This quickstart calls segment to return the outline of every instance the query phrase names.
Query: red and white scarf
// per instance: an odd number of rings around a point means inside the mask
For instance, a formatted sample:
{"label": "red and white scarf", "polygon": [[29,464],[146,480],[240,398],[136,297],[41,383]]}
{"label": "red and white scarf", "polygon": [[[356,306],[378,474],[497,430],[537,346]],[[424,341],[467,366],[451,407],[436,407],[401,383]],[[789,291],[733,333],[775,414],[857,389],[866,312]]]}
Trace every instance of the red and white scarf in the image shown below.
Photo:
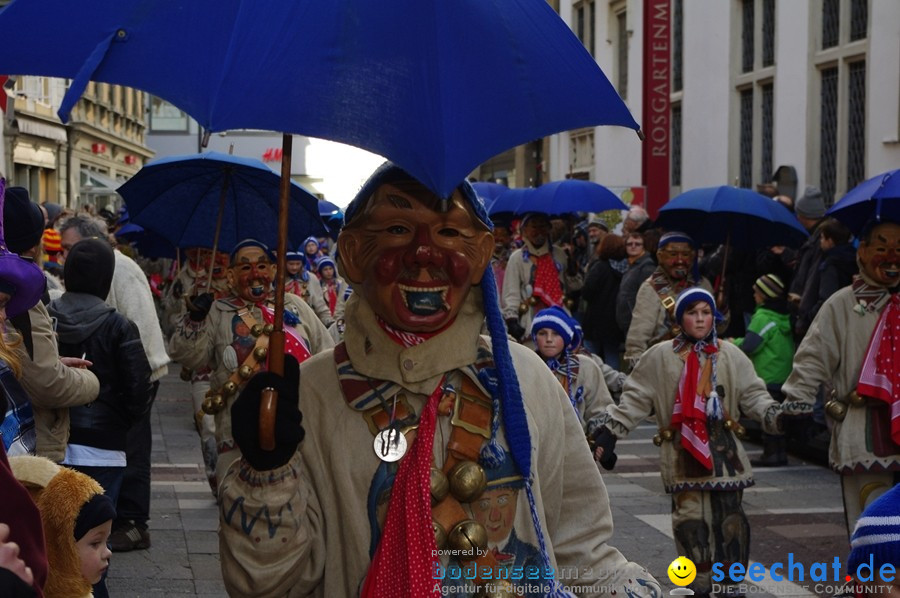
{"label": "red and white scarf", "polygon": [[533,291],[533,295],[539,299],[548,306],[561,306],[562,303],[563,293],[559,278],[559,273],[551,252],[540,256],[536,256],[536,267]]}
{"label": "red and white scarf", "polygon": [[[285,354],[293,356],[300,364],[312,355],[305,339],[301,336],[291,326],[283,326],[285,334]],[[268,324],[274,324],[274,310],[264,304],[257,304],[262,313],[264,321]]]}
{"label": "red and white scarf", "polygon": [[891,437],[894,443],[900,445],[900,294],[894,292],[881,315],[871,337],[862,367],[857,387],[857,393],[862,396],[872,397],[884,401],[890,406],[891,416]]}
{"label": "red and white scarf", "polygon": [[[685,358],[685,362],[677,389],[671,421],[673,425],[680,424],[681,445],[701,464],[708,469],[712,470],[712,459],[709,443],[705,400],[708,390],[711,365],[711,356],[717,352],[717,347],[713,344],[705,344],[701,347],[692,344]],[[701,369],[698,354],[701,350],[709,356]]]}

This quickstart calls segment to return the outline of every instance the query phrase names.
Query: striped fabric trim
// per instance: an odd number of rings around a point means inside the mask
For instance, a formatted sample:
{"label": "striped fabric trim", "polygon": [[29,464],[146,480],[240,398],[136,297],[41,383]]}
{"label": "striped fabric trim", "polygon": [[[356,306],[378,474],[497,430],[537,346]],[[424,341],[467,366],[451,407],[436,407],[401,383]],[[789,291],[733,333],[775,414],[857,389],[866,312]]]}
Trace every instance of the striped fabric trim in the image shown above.
{"label": "striped fabric trim", "polygon": [[[900,526],[900,515],[895,516],[871,516],[861,517],[857,522],[857,528],[867,526]],[[899,529],[897,533],[900,533]]]}
{"label": "striped fabric trim", "polygon": [[776,322],[770,322],[764,326],[759,332],[758,334],[760,337],[764,336],[767,332],[776,326]]}
{"label": "striped fabric trim", "polygon": [[866,535],[851,541],[851,547],[854,548],[875,544],[900,543],[900,533],[896,534],[888,534]]}
{"label": "striped fabric trim", "polygon": [[568,334],[569,340],[573,339],[575,333],[573,328],[566,322],[562,319],[556,316],[547,314],[549,315],[536,316],[533,320],[532,325],[532,330],[536,331],[541,328],[547,327],[547,324],[551,323],[555,324]]}

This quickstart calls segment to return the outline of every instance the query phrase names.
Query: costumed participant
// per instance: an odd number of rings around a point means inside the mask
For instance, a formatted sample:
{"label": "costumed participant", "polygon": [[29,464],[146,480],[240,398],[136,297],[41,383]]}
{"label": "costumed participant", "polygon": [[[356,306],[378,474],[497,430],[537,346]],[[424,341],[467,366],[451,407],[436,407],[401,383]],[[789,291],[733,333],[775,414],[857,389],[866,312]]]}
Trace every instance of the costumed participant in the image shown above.
{"label": "costumed participant", "polygon": [[39,510],[46,539],[49,572],[44,590],[45,598],[93,598],[92,584],[96,584],[107,570],[111,555],[107,542],[116,514],[114,502],[103,493],[103,489],[92,477],[66,467],[62,467],[43,457],[23,456],[9,458],[10,466],[15,476],[31,495]]}
{"label": "costumed participant", "polygon": [[583,277],[574,258],[570,258],[561,247],[553,245],[550,240],[551,225],[547,216],[539,213],[529,213],[524,216],[522,226],[523,246],[512,253],[506,267],[502,291],[503,316],[510,334],[520,342],[526,338],[534,315],[543,309],[553,306],[571,308],[566,302],[566,294],[580,290],[583,284]]}
{"label": "costumed participant", "polygon": [[336,265],[334,259],[326,255],[321,257],[317,261],[317,270],[322,294],[331,316],[336,320],[343,320],[344,305],[343,298],[347,285],[345,281],[337,275]]}
{"label": "costumed participant", "polygon": [[597,419],[613,401],[607,388],[602,370],[596,362],[587,355],[574,353],[581,342],[582,333],[576,321],[558,306],[541,310],[535,317],[532,323],[532,337],[537,353],[554,374],[564,389],[586,435],[590,435],[597,426]]}
{"label": "costumed participant", "polygon": [[286,269],[285,292],[294,294],[304,300],[313,310],[327,328],[334,322],[334,318],[325,299],[316,274],[315,263],[311,270],[306,267],[306,257],[302,253],[288,251],[286,255]]}
{"label": "costumed participant", "polygon": [[[169,328],[172,332],[192,306],[189,298],[210,292],[216,300],[231,294],[226,274],[229,263],[229,254],[202,248],[190,248],[185,251],[187,258],[169,288],[164,304],[166,305],[165,318]],[[210,388],[211,369],[206,365],[196,370],[182,367],[181,379],[190,382],[194,424],[200,438],[205,471],[209,485],[214,495],[217,490],[216,472],[217,448],[215,437],[215,416],[203,412],[202,405]]]}
{"label": "costumed participant", "polygon": [[792,372],[781,388],[788,401],[800,402],[808,414],[812,412],[818,386],[828,380],[835,390],[825,406],[825,412],[832,421],[828,463],[841,477],[845,517],[849,534],[864,508],[900,480],[900,368],[896,365],[900,359],[900,237],[900,222],[883,222],[869,225],[862,231],[857,256],[861,271],[851,285],[836,292],[822,305],[794,356]]}
{"label": "costumed participant", "polygon": [[306,265],[306,269],[314,274],[317,273],[316,266],[316,260],[324,254],[320,249],[319,242],[315,236],[310,236],[302,243],[302,255]]}
{"label": "costumed participant", "polygon": [[675,339],[657,343],[644,354],[627,380],[618,406],[610,406],[594,436],[595,456],[606,469],[612,469],[616,460],[614,450],[616,439],[624,437],[654,411],[660,429],[653,442],[661,448],[661,475],[666,492],[672,495],[673,527],[677,553],[691,559],[697,567],[697,578],[690,586],[697,595],[708,596],[711,590],[711,567],[714,562],[722,563],[726,570],[734,563],[742,563],[746,569],[749,552],[749,524],[741,506],[743,489],[753,485],[751,467],[740,440],[744,430],[737,421],[741,414],[760,422],[767,433],[780,433],[781,406],[771,398],[746,355],[733,344],[717,340],[715,322],[721,319],[712,294],[695,286],[679,294],[674,310],[675,320],[681,328]]}
{"label": "costumed participant", "polygon": [[[530,584],[528,595],[565,596],[549,572],[534,582],[495,579],[501,563],[516,561],[593,572],[594,579],[578,578],[583,596],[611,595],[660,596],[660,586],[648,573],[608,544],[613,527],[607,494],[562,387],[532,350],[509,344],[498,307],[494,277],[487,270],[494,245],[485,208],[466,181],[446,199],[440,199],[396,166],[388,164],[376,171],[347,210],[345,226],[338,239],[340,270],[355,288],[346,309],[345,342],[297,367],[287,359],[284,377],[265,372],[252,379],[231,410],[235,437],[244,457],[231,465],[221,485],[220,553],[225,586],[231,595],[414,597],[445,595],[471,597],[480,584],[493,596],[513,596],[511,584]],[[507,477],[507,470],[521,476],[502,528],[480,526],[486,508],[480,501],[497,498],[485,485]],[[264,452],[258,445],[259,396],[265,387],[277,388],[276,449]],[[447,567],[479,566],[478,578],[467,583],[448,579]],[[480,336],[486,318],[491,337]],[[298,403],[302,405],[305,440]],[[514,550],[505,539],[516,538]]]}
{"label": "costumed participant", "polygon": [[[637,292],[631,321],[626,335],[624,356],[626,363],[633,367],[643,352],[656,343],[673,338],[679,334],[680,330],[675,322],[674,309],[676,299],[681,292],[689,287],[698,286],[712,292],[712,287],[708,280],[700,276],[697,269],[696,252],[693,240],[687,234],[680,232],[669,232],[660,237],[657,253],[658,266],[648,279],[643,282]],[[727,312],[720,326],[723,331],[727,325]]]}
{"label": "costumed participant", "polygon": [[[191,370],[210,369],[210,388],[201,406],[206,413],[215,414],[215,431],[218,455],[216,477],[219,482],[228,466],[238,455],[232,438],[229,408],[240,390],[253,373],[266,368],[269,337],[273,329],[275,264],[268,248],[256,240],[244,240],[233,249],[226,275],[232,292],[219,300],[208,292],[190,298],[190,307],[176,328],[169,346],[172,359]],[[334,343],[324,326],[305,302],[293,294],[285,293],[284,310],[285,352],[302,361],[311,355],[332,347]]]}

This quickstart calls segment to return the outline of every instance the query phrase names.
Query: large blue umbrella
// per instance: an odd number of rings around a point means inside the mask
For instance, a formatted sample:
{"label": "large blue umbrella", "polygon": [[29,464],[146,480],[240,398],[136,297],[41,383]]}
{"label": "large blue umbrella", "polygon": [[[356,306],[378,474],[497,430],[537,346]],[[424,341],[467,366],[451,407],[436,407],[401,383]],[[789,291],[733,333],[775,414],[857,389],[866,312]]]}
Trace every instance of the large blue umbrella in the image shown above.
{"label": "large blue umbrella", "polygon": [[900,168],[880,174],[861,183],[852,189],[825,213],[840,221],[852,231],[855,235],[860,236],[867,223],[888,221],[900,224]]}
{"label": "large blue umbrella", "polygon": [[[259,160],[213,152],[203,154],[170,157],[150,162],[117,190],[125,200],[131,222],[161,235],[176,247],[215,247],[217,222],[222,215],[217,250],[228,252],[241,240],[253,238],[273,246],[277,242],[280,176]],[[292,246],[297,246],[309,236],[324,236],[328,231],[320,217],[317,198],[294,182],[290,189],[291,208],[288,223],[288,239]]]}
{"label": "large blue umbrella", "polygon": [[573,179],[568,179],[561,181],[547,183],[532,190],[523,196],[516,210],[517,214],[524,214],[530,212],[537,212],[553,216],[582,212],[601,212],[611,210],[628,210],[629,208],[622,200],[607,188],[595,182]]}
{"label": "large blue umbrella", "polygon": [[596,125],[639,127],[597,63],[545,0],[287,0],[91,0],[16,0],[0,12],[0,35],[5,47],[21,50],[0,52],[0,73],[61,76],[73,80],[59,112],[65,118],[90,80],[126,85],[151,92],[179,106],[210,131],[246,128],[281,131],[344,142],[388,157],[440,195],[447,196],[478,164],[513,146],[561,131]]}
{"label": "large blue umbrella", "polygon": [[729,186],[692,189],[682,193],[671,200],[660,209],[656,224],[664,229],[686,232],[699,243],[722,244],[727,243],[736,248],[755,249],[782,245],[799,246],[809,235],[793,214],[776,201],[751,190]]}

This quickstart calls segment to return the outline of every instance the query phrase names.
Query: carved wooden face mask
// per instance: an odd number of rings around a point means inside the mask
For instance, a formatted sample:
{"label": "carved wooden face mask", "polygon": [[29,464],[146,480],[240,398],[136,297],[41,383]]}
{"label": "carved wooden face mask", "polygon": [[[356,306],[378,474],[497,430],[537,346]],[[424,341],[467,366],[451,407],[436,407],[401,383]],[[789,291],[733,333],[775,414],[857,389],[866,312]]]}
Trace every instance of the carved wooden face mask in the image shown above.
{"label": "carved wooden face mask", "polygon": [[900,224],[894,223],[884,223],[876,226],[871,232],[868,241],[861,242],[857,253],[862,270],[873,281],[887,287],[894,287],[900,284]]}
{"label": "carved wooden face mask", "polygon": [[657,250],[657,258],[659,264],[669,277],[675,280],[682,280],[686,278],[692,267],[695,254],[689,243],[685,242],[671,242]]}
{"label": "carved wooden face mask", "polygon": [[452,196],[445,212],[440,209],[440,201],[419,184],[385,184],[378,188],[360,215],[343,230],[339,239],[339,253],[348,277],[380,318],[397,329],[415,332],[439,331],[456,317],[471,287],[481,279],[493,251],[493,236],[474,215],[458,192]]}
{"label": "carved wooden face mask", "polygon": [[249,246],[239,250],[235,256],[232,264],[227,271],[228,281],[235,293],[241,298],[248,302],[257,303],[265,300],[271,290],[275,272],[275,266],[262,248],[253,246]]}

